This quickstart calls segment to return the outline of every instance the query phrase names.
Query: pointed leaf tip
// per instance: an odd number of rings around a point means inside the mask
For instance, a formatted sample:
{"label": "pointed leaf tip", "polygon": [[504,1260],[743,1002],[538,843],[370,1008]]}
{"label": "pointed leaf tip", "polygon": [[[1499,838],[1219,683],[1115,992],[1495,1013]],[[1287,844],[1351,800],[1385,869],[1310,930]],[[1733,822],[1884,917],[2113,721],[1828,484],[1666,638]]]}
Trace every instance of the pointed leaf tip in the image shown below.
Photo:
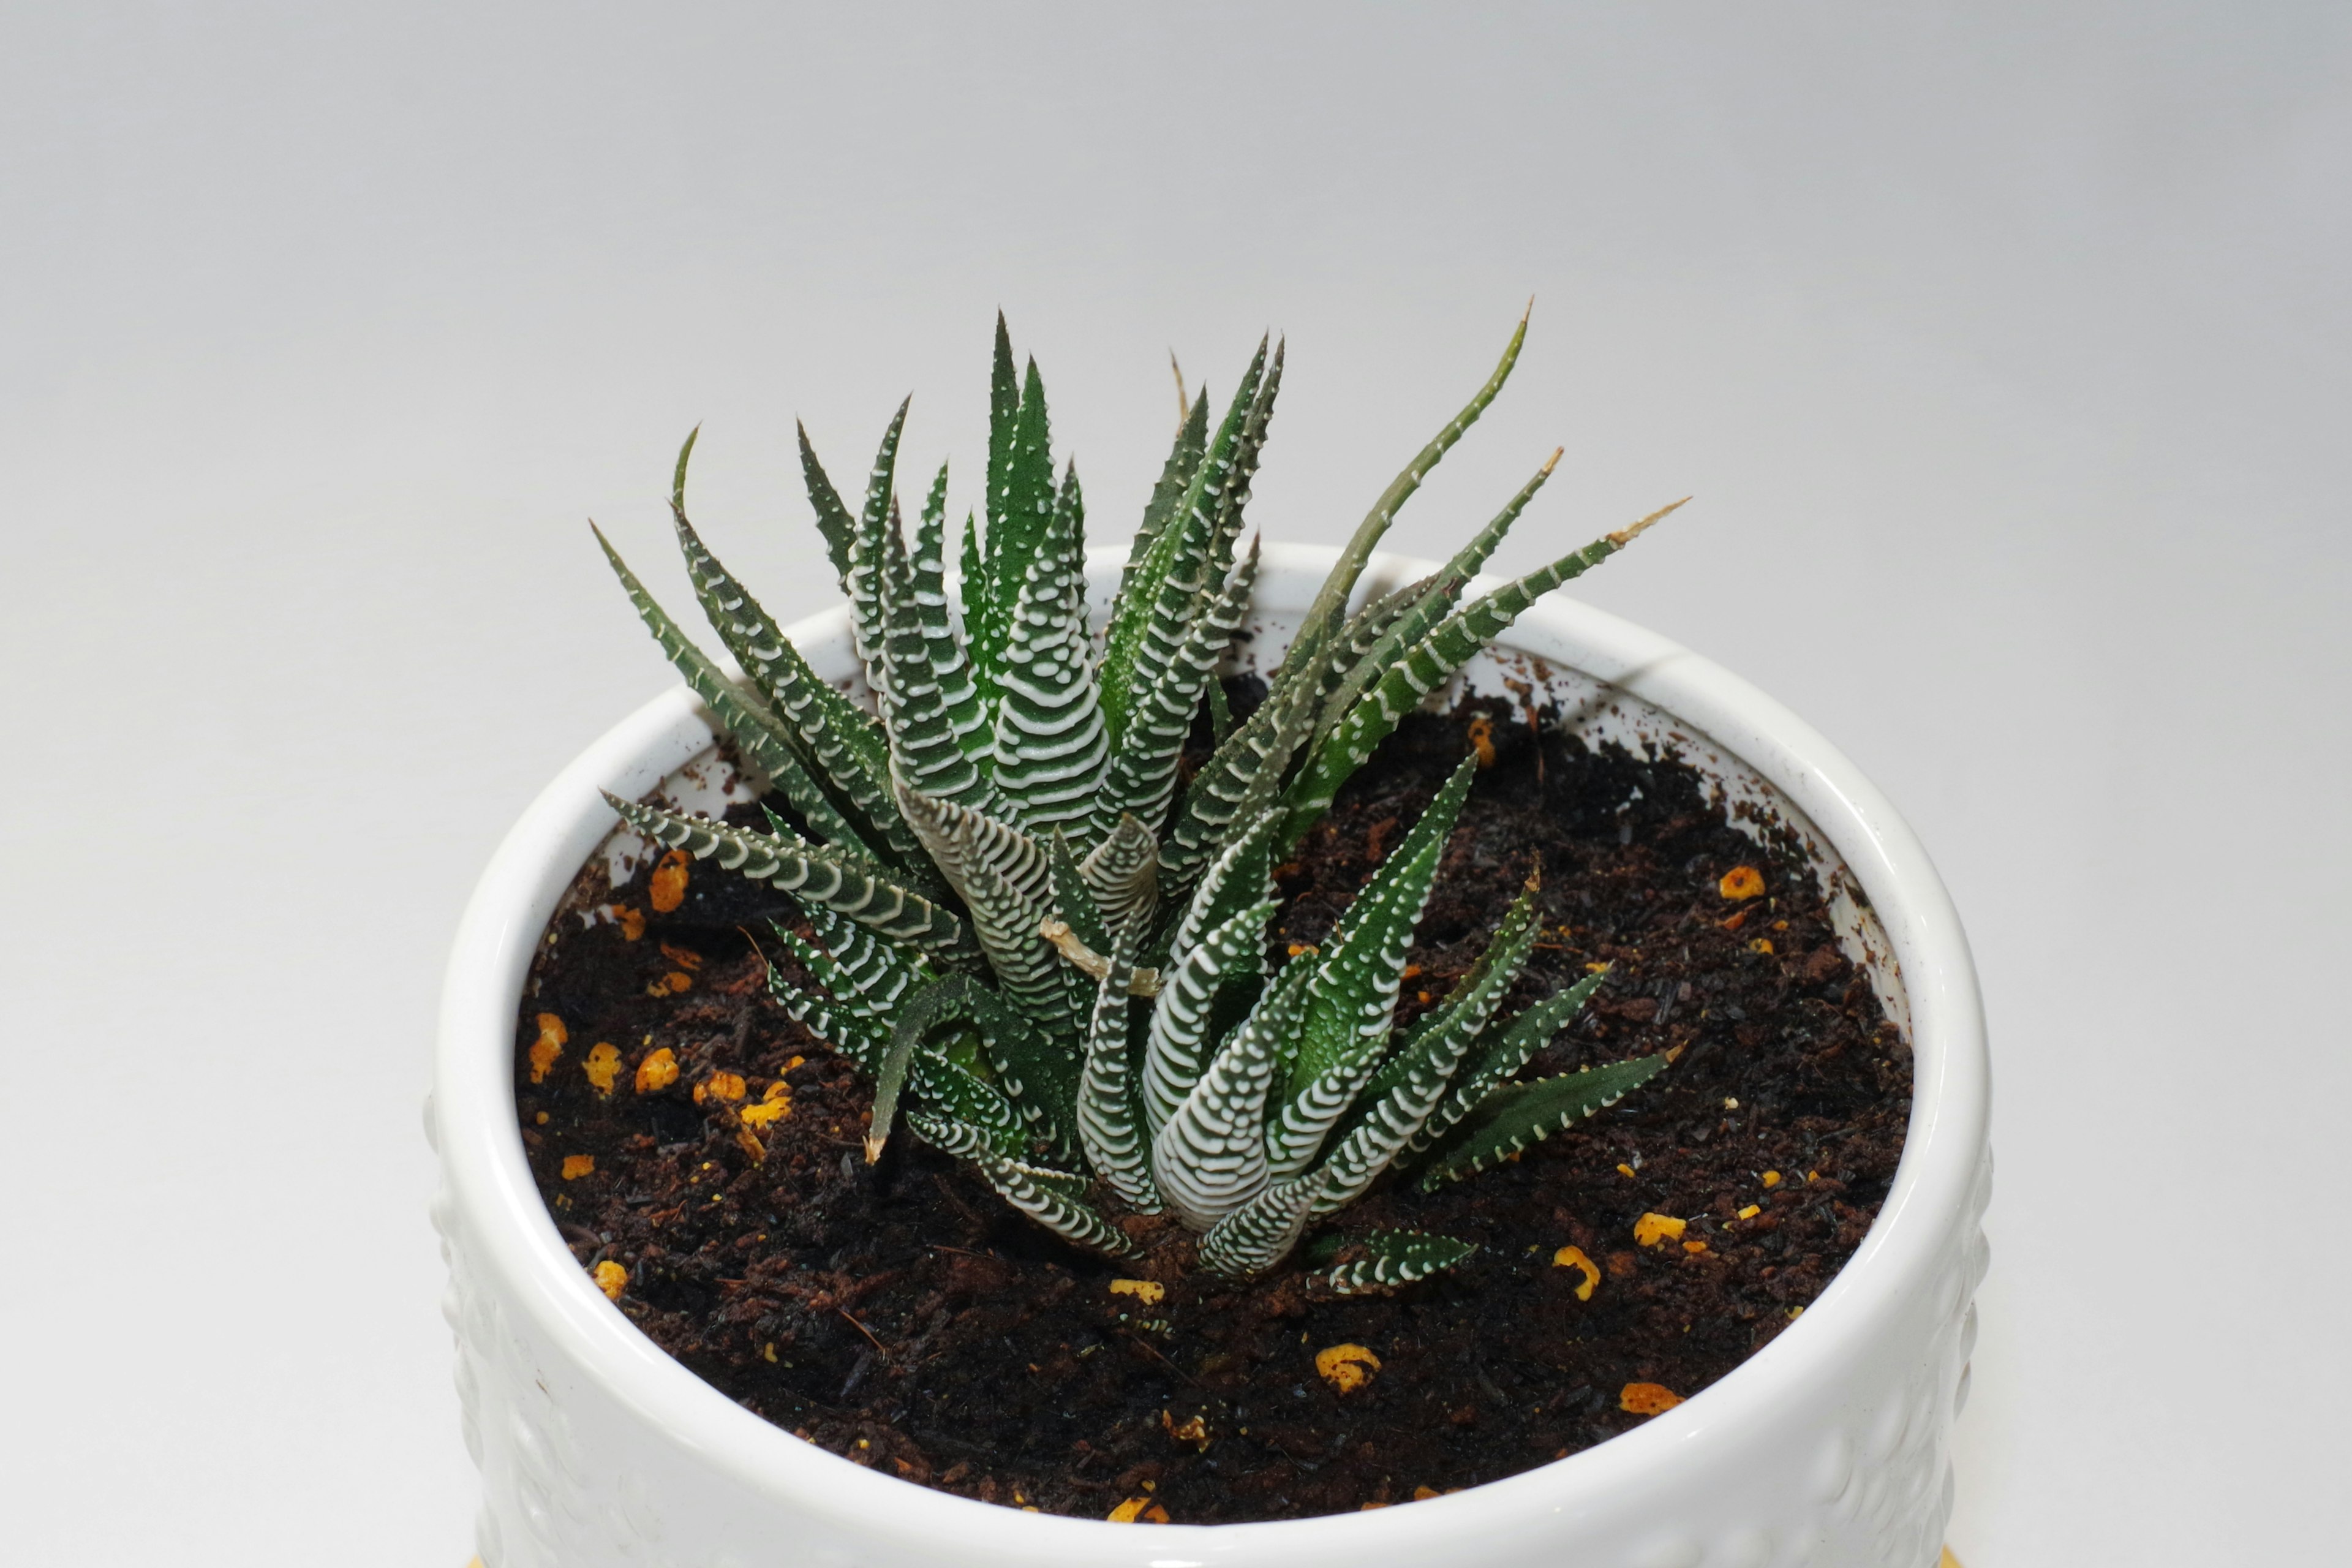
{"label": "pointed leaf tip", "polygon": [[682,510],[687,477],[690,458],[699,433],[699,421],[684,440],[676,463],[670,504],[674,510]]}
{"label": "pointed leaf tip", "polygon": [[1622,548],[1659,521],[1688,502],[1693,498],[1685,497],[1637,521],[1622,530],[1614,531],[1606,536],[1612,544]]}

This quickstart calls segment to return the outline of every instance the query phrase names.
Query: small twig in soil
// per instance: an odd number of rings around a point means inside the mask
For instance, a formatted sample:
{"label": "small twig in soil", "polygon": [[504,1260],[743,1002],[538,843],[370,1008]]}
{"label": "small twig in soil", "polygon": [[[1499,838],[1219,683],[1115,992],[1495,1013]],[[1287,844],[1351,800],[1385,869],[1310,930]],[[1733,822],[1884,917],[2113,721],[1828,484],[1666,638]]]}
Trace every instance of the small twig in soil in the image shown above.
{"label": "small twig in soil", "polygon": [[836,1312],[855,1328],[880,1352],[885,1355],[888,1354],[887,1348],[864,1324],[844,1309],[835,1308]]}
{"label": "small twig in soil", "polygon": [[1200,1386],[1196,1380],[1171,1360],[1139,1335],[1129,1331],[1127,1335],[1133,1342],[1167,1365],[1188,1384]]}

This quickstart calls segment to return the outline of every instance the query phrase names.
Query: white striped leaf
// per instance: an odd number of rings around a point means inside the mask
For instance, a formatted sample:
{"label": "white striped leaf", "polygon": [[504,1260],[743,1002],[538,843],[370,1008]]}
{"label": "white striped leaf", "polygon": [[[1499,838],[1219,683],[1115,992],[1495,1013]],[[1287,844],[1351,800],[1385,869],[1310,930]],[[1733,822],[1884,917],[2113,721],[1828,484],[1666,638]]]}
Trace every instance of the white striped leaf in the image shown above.
{"label": "white striped leaf", "polygon": [[1213,930],[1164,975],[1147,1036],[1143,1077],[1143,1106],[1147,1125],[1155,1138],[1200,1078],[1203,1045],[1219,988],[1231,976],[1259,973],[1264,964],[1264,931],[1276,906],[1269,899],[1246,907]]}
{"label": "white striped leaf", "polygon": [[1449,1093],[1406,1145],[1405,1155],[1420,1155],[1479,1105],[1492,1089],[1516,1075],[1557,1033],[1574,1018],[1607,977],[1605,973],[1590,974],[1563,992],[1534,1005],[1500,1026],[1489,1028],[1481,1037]]}
{"label": "white striped leaf", "polygon": [[1455,1266],[1477,1251],[1476,1244],[1415,1230],[1387,1229],[1371,1231],[1351,1242],[1364,1249],[1366,1255],[1324,1271],[1320,1279],[1336,1295],[1375,1293],[1412,1283]]}
{"label": "white striped leaf", "polygon": [[1266,1271],[1293,1248],[1307,1223],[1310,1207],[1323,1182],[1320,1172],[1308,1172],[1275,1183],[1262,1190],[1255,1197],[1218,1222],[1203,1238],[1197,1256],[1202,1268],[1230,1279],[1245,1279]]}
{"label": "white striped leaf", "polygon": [[1281,1045],[1297,1030],[1302,1014],[1312,965],[1294,963],[1265,991],[1250,1015],[1223,1045],[1152,1142],[1151,1163],[1168,1204],[1190,1228],[1204,1232],[1258,1195],[1269,1179],[1264,1133],[1267,1097],[1281,1063]]}
{"label": "white striped leaf", "polygon": [[1423,1192],[1471,1174],[1617,1102],[1626,1094],[1655,1076],[1668,1065],[1664,1053],[1551,1078],[1506,1083],[1494,1089],[1439,1142],[1419,1181]]}
{"label": "white striped leaf", "polygon": [[1495,1009],[1525,964],[1536,934],[1535,883],[1531,879],[1475,965],[1445,1003],[1412,1030],[1361,1092],[1358,1118],[1339,1137],[1323,1164],[1328,1178],[1313,1211],[1318,1216],[1337,1211],[1360,1197],[1409,1144],[1441,1103]]}
{"label": "white striped leaf", "polygon": [[[1086,847],[1102,837],[1094,825],[1109,744],[1099,707],[1086,618],[1081,506],[1078,479],[1071,468],[1054,512],[1024,563],[1003,659],[992,748],[994,782],[1013,818],[1033,834],[1066,830]],[[999,572],[1011,571],[1010,563],[998,562]]]}
{"label": "white striped leaf", "polygon": [[1449,616],[1391,665],[1348,712],[1308,760],[1306,770],[1287,792],[1292,812],[1286,833],[1293,845],[1327,813],[1339,784],[1368,759],[1378,743],[1541,595],[1607,559],[1674,507],[1668,507],[1516,580]]}
{"label": "white striped leaf", "polygon": [[719,868],[790,893],[805,907],[820,905],[872,930],[915,947],[950,965],[969,965],[982,956],[966,925],[950,911],[887,879],[872,864],[832,847],[817,847],[625,799],[606,793],[606,801],[633,830],[665,847],[682,849],[698,859],[712,859]]}
{"label": "white striped leaf", "polygon": [[1099,983],[1089,1020],[1076,1115],[1082,1152],[1089,1167],[1127,1206],[1138,1213],[1159,1213],[1162,1201],[1153,1180],[1150,1157],[1139,1125],[1137,1089],[1129,1045],[1130,984],[1134,977],[1134,948],[1139,921],[1123,926],[1108,954],[1108,968]]}
{"label": "white striped leaf", "polygon": [[1082,1178],[1003,1157],[992,1147],[983,1132],[944,1118],[916,1110],[908,1115],[908,1123],[919,1134],[942,1151],[967,1160],[1009,1204],[1034,1220],[1076,1245],[1116,1258],[1134,1252],[1133,1243],[1071,1190]]}
{"label": "white striped leaf", "polygon": [[1323,650],[1345,618],[1345,607],[1368,561],[1402,506],[1497,395],[1514,366],[1525,339],[1528,319],[1524,313],[1496,368],[1469,403],[1426,445],[1383,491],[1345,547],[1312,604],[1286,657],[1285,668],[1304,668]]}

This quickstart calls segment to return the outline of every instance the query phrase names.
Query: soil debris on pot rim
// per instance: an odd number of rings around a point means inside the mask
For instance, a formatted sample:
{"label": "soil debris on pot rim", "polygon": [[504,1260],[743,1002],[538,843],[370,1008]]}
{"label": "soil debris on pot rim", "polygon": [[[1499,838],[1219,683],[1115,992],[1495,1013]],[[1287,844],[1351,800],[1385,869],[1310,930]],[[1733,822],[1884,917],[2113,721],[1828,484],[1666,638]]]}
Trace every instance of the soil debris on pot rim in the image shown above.
{"label": "soil debris on pot rim", "polygon": [[656,859],[615,888],[593,856],[541,942],[516,1026],[515,1088],[530,1163],[551,1213],[583,1266],[656,1344],[745,1407],[856,1464],[984,1501],[1096,1519],[1223,1522],[1334,1513],[1413,1500],[1515,1474],[1622,1433],[1722,1377],[1801,1313],[1861,1242],[1895,1173],[1910,1105],[1911,1056],[1861,973],[1840,951],[1810,868],[1787,847],[1761,848],[1727,824],[1694,770],[1547,732],[1539,739],[1501,701],[1408,719],[1277,874],[1285,899],[1273,955],[1315,944],[1465,751],[1493,752],[1452,838],[1411,960],[1399,1023],[1443,997],[1539,861],[1544,931],[1510,1009],[1613,965],[1595,1001],[1528,1068],[1529,1077],[1674,1049],[1675,1066],[1619,1105],[1491,1170],[1428,1195],[1392,1183],[1338,1215],[1334,1236],[1386,1226],[1430,1230],[1479,1244],[1467,1263],[1393,1295],[1334,1298],[1307,1288],[1297,1261],[1246,1285],[1082,1254],[1021,1218],[974,1175],[902,1132],[876,1168],[859,1152],[871,1091],[853,1070],[765,997],[777,896],[703,865]]}

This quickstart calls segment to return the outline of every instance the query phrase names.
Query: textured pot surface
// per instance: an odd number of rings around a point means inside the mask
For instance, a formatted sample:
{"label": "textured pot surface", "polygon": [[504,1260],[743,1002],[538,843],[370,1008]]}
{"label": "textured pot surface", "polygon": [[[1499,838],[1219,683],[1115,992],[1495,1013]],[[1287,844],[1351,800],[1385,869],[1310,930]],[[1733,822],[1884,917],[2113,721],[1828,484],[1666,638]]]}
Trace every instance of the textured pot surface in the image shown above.
{"label": "textured pot surface", "polygon": [[[1222,1526],[1121,1525],[1025,1513],[924,1489],[851,1464],[751,1415],[669,1359],[605,1300],[564,1247],[525,1163],[510,1091],[515,1020],[532,952],[562,892],[599,845],[625,855],[599,789],[706,805],[737,785],[713,753],[712,723],[682,688],[647,705],[588,749],[534,803],[495,856],[464,918],[446,981],[427,1129],[442,1162],[434,1220],[444,1239],[467,1445],[484,1476],[478,1542],[487,1568],[746,1568],[803,1563],[879,1568],[1315,1568],[1374,1562],[1404,1568],[1475,1561],[1491,1568],[1574,1563],[1584,1568],[1931,1568],[1950,1507],[1949,1428],[1966,1394],[1975,1291],[1988,1258],[1979,1224],[1990,1193],[1989,1068],[1976,979],[1958,920],[1923,848],[1879,793],[1809,725],[1716,665],[1612,616],[1555,596],[1532,608],[1469,680],[1558,707],[1559,724],[1646,749],[1669,748],[1715,780],[1734,806],[1760,806],[1796,830],[1828,888],[1844,942],[1912,1042],[1916,1094],[1895,1185],[1862,1247],[1812,1307],[1748,1362],[1679,1406],[1600,1447],[1500,1481],[1412,1505],[1321,1519]],[[1268,546],[1244,662],[1272,663],[1334,558],[1328,548]],[[852,678],[845,612],[835,609],[791,631],[822,674]],[[1362,589],[1374,594],[1433,569],[1434,563],[1377,556]],[[1099,606],[1118,574],[1116,558],[1089,563]]]}

